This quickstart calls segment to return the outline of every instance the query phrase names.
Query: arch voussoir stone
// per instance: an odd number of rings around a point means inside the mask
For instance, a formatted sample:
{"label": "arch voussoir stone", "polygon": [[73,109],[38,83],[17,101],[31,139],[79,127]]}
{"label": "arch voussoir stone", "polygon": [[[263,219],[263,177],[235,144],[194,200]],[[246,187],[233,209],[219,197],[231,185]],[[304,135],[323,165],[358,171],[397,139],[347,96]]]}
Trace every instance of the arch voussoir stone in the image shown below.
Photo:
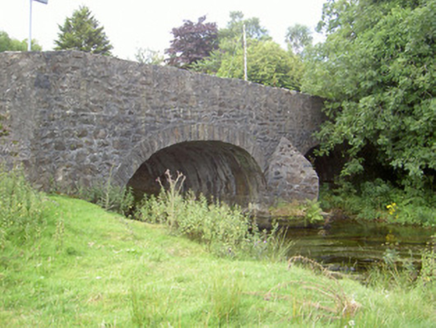
{"label": "arch voussoir stone", "polygon": [[[262,152],[256,140],[253,136],[249,136],[243,131],[236,131],[230,128],[226,127],[203,124],[188,125],[190,126],[185,125],[168,128],[152,135],[148,135],[136,145],[131,150],[124,160],[120,164],[116,169],[114,173],[114,180],[120,185],[125,185],[137,169],[156,152],[160,150],[179,143],[193,141],[220,141],[237,146],[245,150],[251,155],[261,168],[265,165],[265,160]],[[179,133],[182,131],[186,133]]]}

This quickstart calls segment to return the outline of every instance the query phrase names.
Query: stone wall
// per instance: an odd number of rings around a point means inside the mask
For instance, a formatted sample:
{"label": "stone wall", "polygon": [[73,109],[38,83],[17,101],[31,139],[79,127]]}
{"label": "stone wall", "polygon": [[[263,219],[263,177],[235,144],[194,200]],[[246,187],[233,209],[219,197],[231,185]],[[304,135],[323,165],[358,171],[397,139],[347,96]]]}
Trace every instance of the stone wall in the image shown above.
{"label": "stone wall", "polygon": [[24,164],[31,180],[45,189],[52,182],[61,187],[70,188],[76,185],[88,185],[112,177],[118,184],[125,185],[143,163],[160,149],[182,142],[215,140],[235,145],[250,153],[267,177],[270,160],[282,137],[286,138],[298,152],[304,154],[316,144],[311,135],[324,119],[321,99],[283,89],[273,88],[234,79],[223,79],[168,67],[145,65],[119,59],[73,51],[52,52],[0,53],[0,116],[2,125],[8,132],[0,135],[0,154],[2,162],[9,164],[14,162]]}

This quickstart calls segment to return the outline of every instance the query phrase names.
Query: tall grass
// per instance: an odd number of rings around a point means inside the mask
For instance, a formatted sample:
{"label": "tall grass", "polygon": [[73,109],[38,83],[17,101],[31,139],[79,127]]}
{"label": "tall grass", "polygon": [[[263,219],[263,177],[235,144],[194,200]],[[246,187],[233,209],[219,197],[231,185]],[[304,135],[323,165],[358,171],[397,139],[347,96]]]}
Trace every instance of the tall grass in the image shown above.
{"label": "tall grass", "polygon": [[44,195],[34,190],[26,180],[21,170],[15,170],[7,172],[0,168],[0,248],[5,248],[7,243],[16,243],[18,244],[30,242],[34,242],[41,237],[41,234],[45,227],[45,213],[47,200]]}
{"label": "tall grass", "polygon": [[278,225],[275,225],[272,231],[260,230],[253,220],[243,213],[239,207],[231,207],[223,203],[211,203],[203,196],[196,197],[192,192],[182,196],[180,191],[185,178],[180,172],[175,178],[167,170],[166,175],[168,188],[162,188],[159,196],[146,199],[143,205],[138,209],[138,215],[142,221],[165,224],[174,232],[205,244],[210,251],[221,256],[240,258],[248,256],[258,259],[267,259],[273,261],[279,261],[285,259],[293,243],[285,238],[285,233],[279,229]]}
{"label": "tall grass", "polygon": [[111,211],[125,215],[129,215],[133,208],[134,202],[134,197],[131,190],[126,187],[118,186],[113,184],[110,176],[106,182],[97,183],[89,187],[79,187],[76,193],[79,198],[93,203],[98,205],[107,211]]}

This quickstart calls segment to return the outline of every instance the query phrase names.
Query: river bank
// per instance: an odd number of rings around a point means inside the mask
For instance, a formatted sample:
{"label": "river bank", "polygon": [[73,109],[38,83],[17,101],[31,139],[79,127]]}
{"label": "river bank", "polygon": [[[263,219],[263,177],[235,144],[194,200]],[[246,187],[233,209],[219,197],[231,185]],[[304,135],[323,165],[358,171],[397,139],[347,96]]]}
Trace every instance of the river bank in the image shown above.
{"label": "river bank", "polygon": [[339,281],[308,263],[296,263],[249,260],[235,260],[230,254],[219,257],[208,252],[205,246],[178,236],[163,226],[128,220],[116,214],[106,212],[97,206],[79,200],[56,196],[50,198],[43,212],[42,225],[22,243],[11,239],[5,243],[2,251],[0,291],[3,295],[0,310],[0,325],[11,327],[50,326],[75,327],[80,326],[121,327],[215,327],[219,326],[238,327],[342,327],[354,325],[360,327],[429,327],[435,320],[435,286],[422,281],[404,288],[400,286],[367,286],[346,277]]}

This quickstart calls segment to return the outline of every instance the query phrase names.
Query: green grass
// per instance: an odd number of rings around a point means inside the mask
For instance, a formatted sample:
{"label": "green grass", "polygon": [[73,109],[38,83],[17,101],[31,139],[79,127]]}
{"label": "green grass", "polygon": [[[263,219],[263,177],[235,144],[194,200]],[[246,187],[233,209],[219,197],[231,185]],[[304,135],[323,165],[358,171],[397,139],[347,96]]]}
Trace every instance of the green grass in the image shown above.
{"label": "green grass", "polygon": [[172,235],[169,229],[158,225],[129,220],[119,215],[106,212],[97,206],[80,200],[57,196],[46,198],[42,197],[36,204],[44,204],[38,224],[15,234],[8,234],[7,226],[2,228],[3,240],[0,257],[0,327],[313,327],[394,327],[432,327],[436,321],[435,282],[407,288],[366,287],[348,278],[337,280],[309,264],[288,266],[286,262],[239,260],[219,257],[209,252],[208,247],[186,238]]}

